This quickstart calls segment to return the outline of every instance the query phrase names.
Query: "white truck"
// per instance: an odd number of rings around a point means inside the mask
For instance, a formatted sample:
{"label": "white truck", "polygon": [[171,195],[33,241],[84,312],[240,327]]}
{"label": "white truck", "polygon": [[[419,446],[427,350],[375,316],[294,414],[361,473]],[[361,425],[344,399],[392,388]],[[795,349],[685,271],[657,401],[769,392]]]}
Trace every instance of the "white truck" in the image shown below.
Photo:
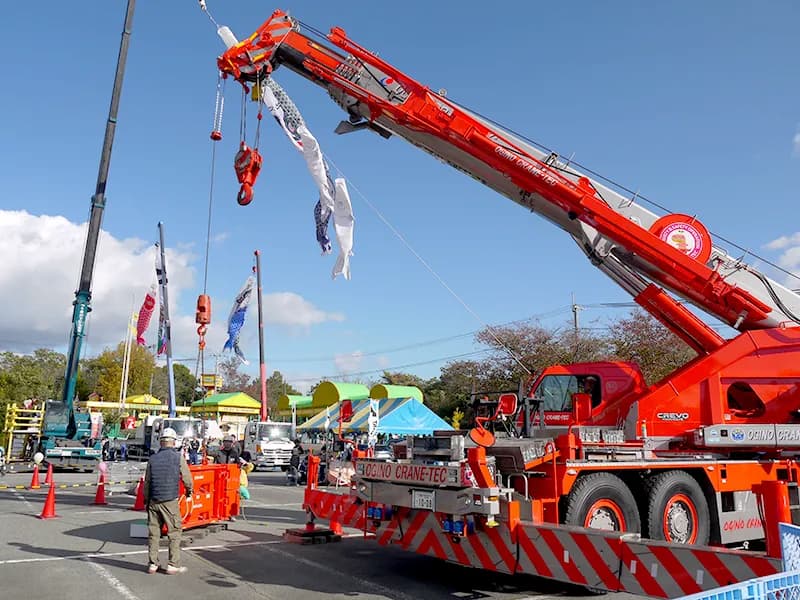
{"label": "white truck", "polygon": [[150,415],[135,430],[134,436],[124,440],[118,439],[116,445],[126,444],[128,458],[148,458],[159,449],[159,437],[164,428],[171,428],[176,431],[178,438],[175,445],[179,448],[193,439],[203,439],[203,423],[201,419],[188,417],[179,417],[169,418]]}
{"label": "white truck", "polygon": [[292,424],[287,422],[260,421],[262,422],[250,421],[245,428],[244,449],[249,452],[256,467],[263,467],[270,468],[279,467],[284,471],[288,470],[294,445],[291,439],[291,432]]}

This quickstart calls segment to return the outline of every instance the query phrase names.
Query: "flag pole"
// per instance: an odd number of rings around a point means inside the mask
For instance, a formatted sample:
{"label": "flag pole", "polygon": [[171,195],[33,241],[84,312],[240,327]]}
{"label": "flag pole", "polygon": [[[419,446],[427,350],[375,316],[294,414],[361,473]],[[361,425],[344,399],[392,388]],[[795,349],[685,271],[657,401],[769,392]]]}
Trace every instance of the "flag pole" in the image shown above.
{"label": "flag pole", "polygon": [[172,362],[171,324],[170,322],[167,289],[167,285],[168,281],[166,267],[164,243],[164,233],[163,222],[158,222],[160,262],[161,272],[157,274],[163,300],[165,327],[166,349],[167,372],[169,388],[169,417],[173,419],[176,415],[176,404],[174,376]]}
{"label": "flag pole", "polygon": [[262,291],[260,260],[260,250],[254,250],[256,264],[255,268],[257,281],[258,319],[259,349],[260,373],[260,398],[261,402],[260,417],[262,421],[268,420],[269,416],[268,402],[266,382],[266,370],[264,352],[263,326]]}

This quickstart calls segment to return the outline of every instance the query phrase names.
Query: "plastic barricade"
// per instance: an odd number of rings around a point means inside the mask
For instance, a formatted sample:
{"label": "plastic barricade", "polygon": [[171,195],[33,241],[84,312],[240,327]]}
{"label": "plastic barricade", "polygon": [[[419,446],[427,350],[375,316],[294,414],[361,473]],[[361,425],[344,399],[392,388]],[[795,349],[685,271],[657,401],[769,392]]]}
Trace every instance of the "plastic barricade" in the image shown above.
{"label": "plastic barricade", "polygon": [[800,600],[800,571],[789,571],[754,579],[692,595],[685,596],[680,600]]}
{"label": "plastic barricade", "polygon": [[234,464],[202,464],[189,466],[193,477],[194,492],[191,500],[187,500],[184,494],[184,489],[182,483],[180,505],[184,530],[207,525],[226,520],[239,514],[240,501],[239,496],[239,466]]}

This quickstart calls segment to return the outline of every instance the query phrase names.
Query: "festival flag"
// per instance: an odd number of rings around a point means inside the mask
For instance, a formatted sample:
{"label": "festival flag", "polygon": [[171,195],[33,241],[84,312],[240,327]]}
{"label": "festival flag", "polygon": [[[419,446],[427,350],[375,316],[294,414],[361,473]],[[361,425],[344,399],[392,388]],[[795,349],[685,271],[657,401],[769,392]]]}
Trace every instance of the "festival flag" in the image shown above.
{"label": "festival flag", "polygon": [[244,364],[249,364],[239,346],[239,336],[245,320],[246,313],[250,300],[255,282],[255,278],[251,275],[246,281],[235,299],[228,321],[228,338],[223,348],[223,351],[232,349]]}
{"label": "festival flag", "polygon": [[263,83],[260,97],[295,148],[303,154],[308,169],[319,191],[319,199],[314,208],[314,215],[316,227],[316,237],[323,254],[331,254],[332,248],[328,233],[330,219],[333,217],[340,252],[332,272],[332,277],[342,274],[346,279],[350,279],[349,259],[352,254],[354,218],[345,179],[333,180],[319,144],[306,125],[297,107],[280,85],[271,78],[266,78]]}
{"label": "festival flag", "polygon": [[136,332],[137,336],[136,340],[138,345],[143,346],[145,345],[144,335],[149,325],[156,302],[156,288],[153,284],[150,289],[146,294],[142,305],[139,311],[138,316]]}
{"label": "festival flag", "polygon": [[[166,352],[166,313],[164,301],[164,293],[159,293],[159,321],[157,337],[157,357]],[[155,267],[158,284],[161,285],[166,283],[163,276],[163,269],[161,264],[160,253],[158,244],[156,244]]]}

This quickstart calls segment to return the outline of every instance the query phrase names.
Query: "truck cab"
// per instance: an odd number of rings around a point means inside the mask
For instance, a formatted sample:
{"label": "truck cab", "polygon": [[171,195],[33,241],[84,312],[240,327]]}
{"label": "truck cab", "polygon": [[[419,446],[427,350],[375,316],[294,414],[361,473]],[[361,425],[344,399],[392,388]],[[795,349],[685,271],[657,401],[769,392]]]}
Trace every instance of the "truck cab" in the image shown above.
{"label": "truck cab", "polygon": [[188,417],[180,417],[162,418],[160,417],[155,419],[153,423],[150,447],[152,451],[156,451],[159,447],[159,439],[162,431],[167,428],[173,429],[177,434],[176,447],[180,448],[194,439],[202,440],[203,436],[203,423],[201,419]]}
{"label": "truck cab", "polygon": [[253,421],[248,423],[245,430],[244,449],[250,453],[256,467],[274,468],[279,467],[284,471],[288,470],[290,463],[291,455],[294,445],[291,439],[291,423],[285,422],[259,421]]}
{"label": "truck cab", "polygon": [[45,404],[45,410],[43,419],[42,434],[40,445],[47,461],[64,467],[93,467],[92,463],[100,460],[102,454],[100,436],[96,439],[92,439],[92,426],[91,415],[87,412],[80,412],[60,401],[48,400]]}

